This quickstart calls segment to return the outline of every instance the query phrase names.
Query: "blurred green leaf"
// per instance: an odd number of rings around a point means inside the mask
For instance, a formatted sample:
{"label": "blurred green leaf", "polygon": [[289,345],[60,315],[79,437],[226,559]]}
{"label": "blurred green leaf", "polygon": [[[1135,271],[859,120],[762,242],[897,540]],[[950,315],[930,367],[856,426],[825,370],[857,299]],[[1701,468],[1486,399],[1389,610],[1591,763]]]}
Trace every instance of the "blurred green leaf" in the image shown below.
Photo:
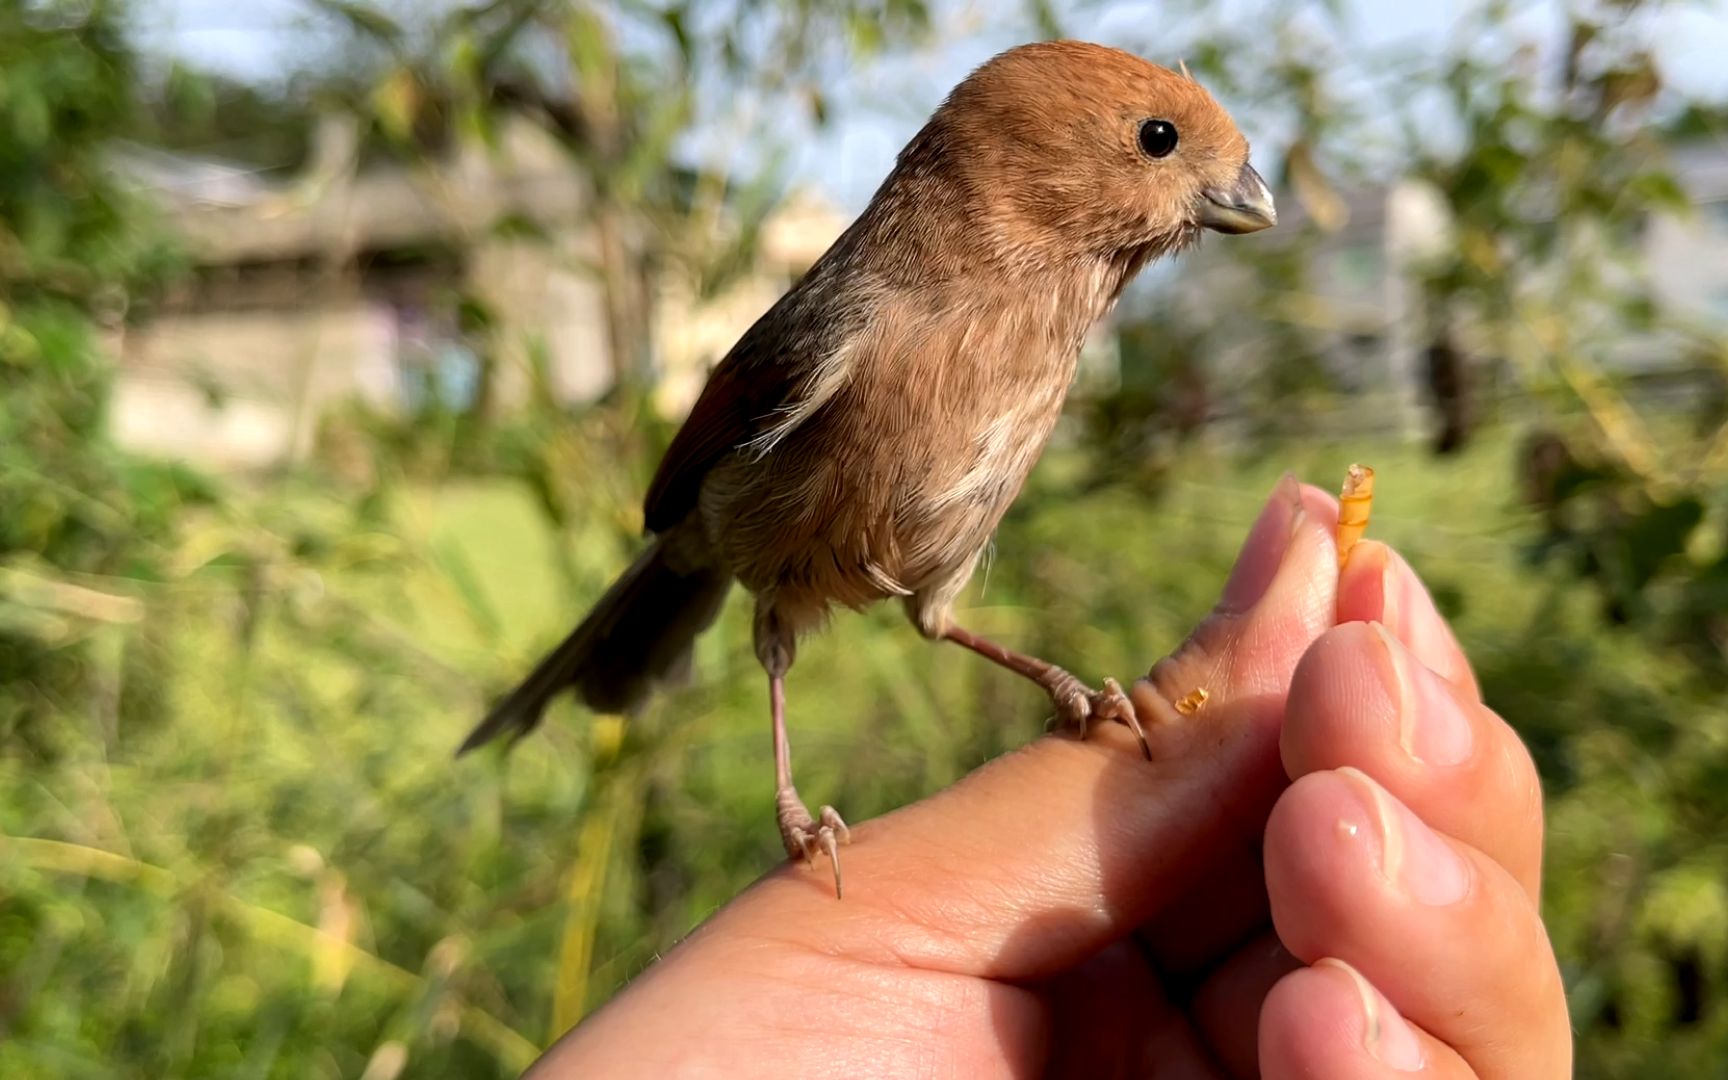
{"label": "blurred green leaf", "polygon": [[340,20],[355,30],[393,49],[401,46],[405,41],[406,35],[401,25],[381,11],[377,5],[356,0],[305,0],[310,6]]}

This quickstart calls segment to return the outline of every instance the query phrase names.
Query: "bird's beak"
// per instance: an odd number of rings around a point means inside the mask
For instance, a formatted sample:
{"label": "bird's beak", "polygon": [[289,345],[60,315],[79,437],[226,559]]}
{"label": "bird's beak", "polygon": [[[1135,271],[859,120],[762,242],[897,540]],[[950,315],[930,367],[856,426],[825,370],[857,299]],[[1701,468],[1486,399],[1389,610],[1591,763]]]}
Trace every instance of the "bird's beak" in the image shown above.
{"label": "bird's beak", "polygon": [[1254,168],[1245,162],[1233,185],[1226,188],[1208,188],[1203,193],[1196,220],[1199,225],[1225,234],[1245,234],[1272,227],[1277,217],[1273,198],[1266,184]]}

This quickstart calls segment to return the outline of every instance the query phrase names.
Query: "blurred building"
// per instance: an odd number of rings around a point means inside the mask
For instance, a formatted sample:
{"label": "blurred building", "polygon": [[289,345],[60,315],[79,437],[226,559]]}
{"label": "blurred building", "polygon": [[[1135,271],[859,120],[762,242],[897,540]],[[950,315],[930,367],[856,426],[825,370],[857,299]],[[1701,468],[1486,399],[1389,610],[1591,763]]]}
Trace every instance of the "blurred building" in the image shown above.
{"label": "blurred building", "polygon": [[[490,403],[505,410],[528,394],[531,364],[539,364],[554,397],[570,403],[593,399],[614,384],[602,289],[592,268],[598,258],[581,176],[553,142],[527,124],[505,131],[499,151],[473,150],[437,167],[356,166],[353,130],[337,120],[322,127],[305,173],[284,180],[232,163],[139,147],[124,150],[120,167],[165,208],[193,263],[193,271],[148,316],[115,340],[121,370],[113,407],[116,436],[129,447],[223,466],[256,467],[291,460],[309,449],[321,414],[354,398],[382,410],[413,408],[434,392],[460,408],[479,390],[482,360],[476,345],[474,311],[486,312]],[[705,298],[674,269],[654,283],[656,348],[663,402],[670,411],[687,406],[711,364],[836,237],[846,221],[814,198],[798,197],[766,223],[753,267],[719,295]]]}
{"label": "blurred building", "polygon": [[1695,213],[1689,220],[1664,216],[1653,221],[1645,237],[1653,283],[1659,297],[1679,311],[1728,326],[1728,145],[1697,145],[1678,150],[1675,163],[1682,185],[1694,199]]}
{"label": "blurred building", "polygon": [[[356,399],[382,410],[415,408],[435,393],[462,407],[482,382],[475,334],[454,297],[478,300],[496,329],[486,334],[492,405],[505,410],[529,393],[529,373],[538,364],[555,398],[572,403],[593,399],[614,384],[604,305],[581,175],[545,135],[526,123],[505,132],[500,151],[471,150],[434,169],[384,165],[356,169],[353,131],[334,120],[322,128],[304,174],[284,179],[231,163],[134,146],[125,152],[122,167],[166,208],[194,262],[194,272],[143,322],[116,340],[121,372],[114,403],[114,430],[127,446],[218,465],[255,468],[294,459],[310,448],[319,419],[334,406]],[[1386,186],[1342,190],[1311,206],[1281,194],[1285,236],[1313,217],[1325,222],[1302,293],[1286,294],[1276,316],[1314,331],[1338,385],[1373,398],[1376,421],[1413,434],[1422,428],[1437,350],[1411,267],[1454,242],[1442,197],[1419,181],[1406,178]],[[847,220],[821,200],[802,194],[785,202],[764,225],[751,268],[717,295],[704,295],[690,275],[670,266],[652,283],[657,402],[669,416],[688,408],[713,363],[833,241]],[[1728,147],[1691,145],[1674,152],[1676,171],[1698,206],[1690,219],[1656,217],[1641,233],[1655,299],[1682,317],[1728,325]],[[1265,287],[1243,263],[1269,254],[1215,244],[1185,258],[1182,273],[1151,273],[1147,288],[1168,290],[1178,307],[1215,312],[1217,297]],[[1224,386],[1266,365],[1264,332],[1250,319],[1233,318],[1207,342],[1206,366]],[[1118,364],[1115,334],[1104,326],[1089,341],[1080,377],[1109,383]],[[1628,338],[1622,362],[1631,367],[1660,366],[1664,350]]]}
{"label": "blurred building", "polygon": [[[1443,195],[1421,180],[1405,177],[1386,184],[1326,192],[1309,207],[1287,190],[1278,194],[1282,236],[1293,236],[1309,223],[1321,225],[1301,293],[1287,293],[1275,314],[1316,334],[1335,382],[1375,401],[1374,409],[1356,413],[1413,434],[1426,423],[1423,396],[1433,391],[1434,323],[1447,321],[1444,314],[1426,311],[1415,268],[1456,242]],[[1676,147],[1672,152],[1672,171],[1695,204],[1691,215],[1652,215],[1638,232],[1645,279],[1654,300],[1669,316],[1703,327],[1728,328],[1728,145],[1700,143]],[[1252,275],[1243,260],[1261,259],[1264,254],[1209,245],[1194,256],[1195,267],[1172,284],[1176,305],[1200,317],[1217,308],[1217,297],[1249,286]],[[1231,318],[1207,360],[1229,380],[1233,373],[1246,376],[1273,360],[1263,355],[1263,329],[1252,320]],[[1623,371],[1647,374],[1659,381],[1679,353],[1671,339],[1654,332],[1618,340],[1611,360]],[[1452,321],[1463,331],[1451,345],[1470,349],[1468,316]],[[1255,242],[1279,243],[1279,229]]]}

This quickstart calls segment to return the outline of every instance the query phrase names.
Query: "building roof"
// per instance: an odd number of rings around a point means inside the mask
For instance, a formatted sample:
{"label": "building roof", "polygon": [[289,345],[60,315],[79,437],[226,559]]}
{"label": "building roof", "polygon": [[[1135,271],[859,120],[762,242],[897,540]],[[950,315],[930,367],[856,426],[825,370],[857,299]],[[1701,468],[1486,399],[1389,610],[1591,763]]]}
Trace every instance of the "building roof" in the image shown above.
{"label": "building roof", "polygon": [[557,149],[535,144],[529,124],[506,134],[500,153],[478,150],[462,153],[435,169],[399,164],[355,166],[357,142],[349,125],[334,119],[321,128],[312,164],[301,174],[286,177],[221,159],[128,144],[115,149],[115,167],[161,203],[195,259],[213,265],[341,255],[371,248],[406,246],[435,240],[460,241],[513,216],[547,227],[576,220],[587,198],[581,178]]}

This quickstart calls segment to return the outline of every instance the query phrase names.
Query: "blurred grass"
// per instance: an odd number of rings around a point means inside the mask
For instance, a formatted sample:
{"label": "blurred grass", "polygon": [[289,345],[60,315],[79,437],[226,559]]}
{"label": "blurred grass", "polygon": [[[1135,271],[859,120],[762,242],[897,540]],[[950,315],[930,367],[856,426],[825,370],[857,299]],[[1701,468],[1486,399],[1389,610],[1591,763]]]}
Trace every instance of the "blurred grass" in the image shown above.
{"label": "blurred grass", "polygon": [[[403,487],[364,530],[336,497],[289,489],[259,498],[254,522],[330,522],[342,544],[225,575],[219,562],[145,593],[148,615],[125,642],[124,665],[158,671],[156,708],[125,710],[112,731],[92,717],[64,713],[49,754],[0,759],[1,1076],[506,1076],[782,855],[773,825],[765,685],[749,649],[748,606],[737,596],[698,652],[698,679],[627,725],[597,724],[567,704],[515,752],[449,756],[483,706],[577,618],[632,550],[615,486],[583,486],[568,532],[552,530],[532,493],[502,480]],[[1370,535],[1395,543],[1431,584],[1478,663],[1490,698],[1530,741],[1550,783],[1550,911],[1586,1041],[1605,1075],[1630,1075],[1655,1052],[1705,1065],[1728,1020],[1715,1015],[1674,1037],[1670,953],[1686,949],[1721,967],[1728,850],[1676,841],[1719,827],[1701,793],[1725,774],[1728,721],[1684,665],[1636,638],[1601,629],[1591,595],[1562,570],[1534,570],[1523,556],[1537,525],[1512,499],[1512,433],[1499,431],[1447,462],[1395,444],[1305,442],[1250,461],[1197,446],[1180,453],[1159,496],[1114,487],[1085,491],[1078,455],[1052,453],[1002,527],[993,563],[960,604],[968,625],[1097,677],[1142,673],[1210,606],[1258,506],[1285,468],[1332,489],[1352,459],[1373,463],[1381,478]],[[892,606],[846,615],[803,647],[788,690],[801,791],[859,821],[928,792],[1041,731],[1045,704],[1019,680],[921,641]],[[215,519],[184,541],[186,566],[232,545]]]}

